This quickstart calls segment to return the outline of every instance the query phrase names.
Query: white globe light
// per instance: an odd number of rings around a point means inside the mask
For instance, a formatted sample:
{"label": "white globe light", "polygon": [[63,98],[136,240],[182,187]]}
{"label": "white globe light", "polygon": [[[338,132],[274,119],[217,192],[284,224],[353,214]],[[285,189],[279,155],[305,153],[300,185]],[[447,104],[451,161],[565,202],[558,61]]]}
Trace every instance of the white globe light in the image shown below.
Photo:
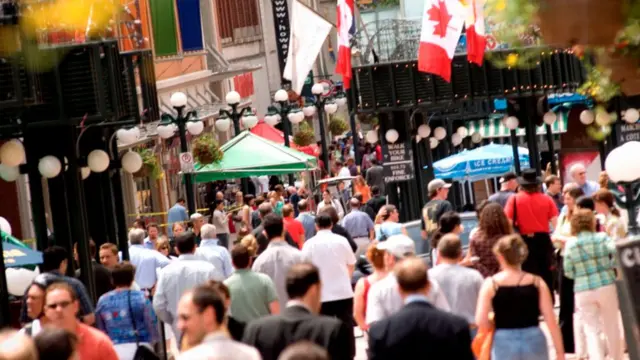
{"label": "white globe light", "polygon": [[296,111],[288,114],[288,118],[292,124],[297,124],[303,121],[305,116],[304,117],[304,113],[300,111]]}
{"label": "white globe light", "polygon": [[64,159],[64,171],[68,171],[68,165],[69,163],[67,158],[66,156],[62,159]]}
{"label": "white globe light", "polygon": [[10,167],[14,167],[19,165],[24,162],[26,157],[23,143],[16,139],[12,139],[3,144],[0,148],[0,162],[5,165]]}
{"label": "white globe light", "polygon": [[399,136],[399,135],[398,131],[394,129],[391,129],[387,131],[385,135],[385,139],[390,143],[394,143],[398,140]]}
{"label": "white globe light", "polygon": [[182,92],[176,92],[171,95],[170,100],[171,106],[178,108],[186,106],[188,100],[186,95]]}
{"label": "white globe light", "polygon": [[506,127],[511,130],[514,130],[518,128],[519,122],[518,118],[514,116],[509,116],[504,120],[505,124]]}
{"label": "white globe light", "polygon": [[469,132],[467,128],[463,126],[460,126],[456,131],[457,134],[462,138],[463,138],[467,137]]}
{"label": "white globe light", "polygon": [[339,97],[335,99],[336,104],[340,107],[346,105],[347,103],[347,98],[345,97]]}
{"label": "white globe light", "polygon": [[630,141],[612,150],[607,157],[605,161],[605,170],[612,181],[617,182],[632,182],[640,179],[640,162],[634,161],[628,161],[640,152],[640,142],[634,141]]}
{"label": "white globe light", "polygon": [[324,91],[324,85],[319,83],[317,83],[312,86],[312,94],[317,95],[321,95]]}
{"label": "white globe light", "polygon": [[264,117],[264,119],[265,123],[271,126],[274,126],[278,124],[279,120],[277,116],[275,115],[268,115]]}
{"label": "white globe light", "polygon": [[303,107],[303,112],[305,116],[310,117],[314,115],[316,110],[315,106],[311,105]]}
{"label": "white globe light", "polygon": [[94,150],[89,153],[87,159],[88,165],[92,172],[100,173],[103,172],[109,168],[110,159],[108,155],[105,151],[101,150]]}
{"label": "white globe light", "polygon": [[439,144],[439,140],[438,139],[434,137],[430,137],[429,140],[429,144],[431,149],[433,149],[437,148]]}
{"label": "white globe light", "polygon": [[229,130],[231,124],[231,120],[228,118],[221,118],[215,121],[215,126],[218,131],[223,132],[228,131],[228,128]]}
{"label": "white globe light", "polygon": [[7,182],[12,182],[16,180],[17,180],[20,175],[19,167],[15,166],[16,167],[7,166],[3,164],[0,164],[0,178]]}
{"label": "white globe light", "polygon": [[132,151],[128,151],[121,159],[122,168],[126,171],[130,173],[134,173],[140,170],[143,165],[143,161],[139,153]]}
{"label": "white globe light", "polygon": [[136,137],[134,133],[126,129],[119,129],[116,134],[118,141],[121,145],[128,145],[136,141]]}
{"label": "white globe light", "polygon": [[447,135],[446,130],[442,127],[436,127],[434,130],[434,136],[438,141],[443,140],[446,136]]}
{"label": "white globe light", "polygon": [[378,136],[377,131],[373,130],[369,130],[366,134],[365,137],[367,142],[372,143],[372,144],[378,142]]}
{"label": "white globe light", "polygon": [[175,128],[174,128],[171,123],[170,125],[163,126],[163,125],[157,127],[157,132],[159,136],[163,139],[167,139],[171,137],[175,134]]}
{"label": "white globe light", "polygon": [[552,111],[548,111],[543,115],[543,119],[544,123],[548,125],[552,125],[557,119],[557,115]]}
{"label": "white globe light", "polygon": [[583,110],[580,114],[579,118],[580,118],[581,123],[583,123],[585,125],[589,125],[593,123],[595,119],[595,117],[594,113],[590,110]]}
{"label": "white globe light", "polygon": [[334,114],[337,110],[338,108],[336,104],[334,103],[327,103],[329,104],[325,104],[324,108],[326,113],[330,115]]}
{"label": "white globe light", "polygon": [[287,91],[283,89],[279,89],[274,95],[274,100],[277,102],[284,102],[288,101],[289,97]]}
{"label": "white globe light", "polygon": [[298,123],[302,122],[305,118],[305,116],[303,112],[302,111],[298,111],[300,112],[297,112],[298,120],[297,118],[297,123]]}
{"label": "white globe light", "polygon": [[12,228],[9,222],[4,217],[0,217],[0,230],[5,233],[9,235],[12,235]]}
{"label": "white globe light", "polygon": [[240,103],[241,99],[241,98],[240,94],[236,91],[231,91],[226,95],[225,99],[226,103],[230,105],[236,105]]}
{"label": "white globe light", "polygon": [[289,112],[287,115],[288,120],[293,123],[294,122],[295,122],[297,118],[297,114],[294,112]]}
{"label": "white globe light", "polygon": [[13,267],[6,269],[6,280],[8,293],[15,296],[22,296],[32,284],[34,279],[39,274],[38,267],[33,271],[28,269]]}
{"label": "white globe light", "polygon": [[428,138],[431,133],[431,129],[428,125],[424,124],[423,124],[419,126],[417,130],[419,136],[423,138]]}
{"label": "white globe light", "polygon": [[204,123],[201,121],[189,121],[186,126],[189,133],[195,136],[199,135],[203,132],[204,128]]}
{"label": "white globe light", "polygon": [[89,177],[91,173],[91,169],[88,167],[82,167],[80,170],[81,174],[81,178],[84,180],[88,178]]}
{"label": "white globe light", "polygon": [[249,129],[250,129],[257,125],[258,121],[258,119],[257,117],[253,115],[248,115],[250,116],[243,116],[242,118],[242,122],[245,127]]}
{"label": "white globe light", "polygon": [[451,140],[452,144],[455,148],[455,146],[459,146],[462,142],[462,138],[457,132],[453,134],[452,133]]}
{"label": "white globe light", "polygon": [[623,117],[626,122],[632,124],[637,123],[640,118],[640,114],[638,110],[634,108],[630,108],[625,111],[625,113]]}
{"label": "white globe light", "polygon": [[471,137],[472,142],[477,144],[481,142],[483,137],[479,132],[474,132]]}
{"label": "white globe light", "polygon": [[46,178],[52,178],[56,177],[60,173],[62,169],[62,165],[59,159],[54,156],[48,155],[40,159],[38,165],[38,169],[42,176]]}
{"label": "white globe light", "polygon": [[140,137],[140,129],[138,127],[134,127],[128,130],[128,132],[134,135],[134,140],[133,142],[137,141]]}

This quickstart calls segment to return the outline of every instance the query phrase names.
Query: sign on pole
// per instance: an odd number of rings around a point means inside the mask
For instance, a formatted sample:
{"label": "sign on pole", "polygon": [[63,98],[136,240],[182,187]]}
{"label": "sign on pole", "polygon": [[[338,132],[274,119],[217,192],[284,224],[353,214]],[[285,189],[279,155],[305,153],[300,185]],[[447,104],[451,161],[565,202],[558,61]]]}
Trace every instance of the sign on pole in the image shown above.
{"label": "sign on pole", "polygon": [[638,330],[638,322],[640,319],[640,238],[637,236],[632,236],[625,241],[617,243],[618,269],[622,271],[622,281],[616,281],[618,291],[620,307],[630,359],[638,359],[640,355],[638,345],[640,341]]}
{"label": "sign on pole", "polygon": [[414,167],[411,145],[409,142],[397,142],[399,143],[388,144],[384,144],[383,149],[383,174],[385,183],[391,183],[411,180],[415,178]]}
{"label": "sign on pole", "polygon": [[620,123],[616,125],[619,126],[619,135],[618,139],[619,143],[618,146],[630,141],[640,141],[640,124],[634,124]]}
{"label": "sign on pole", "polygon": [[192,153],[188,152],[184,152],[179,155],[181,171],[184,173],[191,173],[195,172],[194,161]]}

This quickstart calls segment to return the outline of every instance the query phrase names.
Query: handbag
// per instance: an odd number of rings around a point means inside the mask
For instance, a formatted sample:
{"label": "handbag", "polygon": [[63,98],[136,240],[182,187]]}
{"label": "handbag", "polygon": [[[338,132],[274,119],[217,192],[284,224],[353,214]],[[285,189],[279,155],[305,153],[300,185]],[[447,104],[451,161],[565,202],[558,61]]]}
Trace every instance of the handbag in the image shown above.
{"label": "handbag", "polygon": [[490,360],[494,334],[496,329],[492,328],[488,328],[480,329],[475,337],[472,342],[472,350],[475,356],[476,360]]}
{"label": "handbag", "polygon": [[131,289],[128,292],[128,307],[132,325],[136,340],[136,351],[133,357],[133,360],[160,360],[159,356],[150,348],[144,345],[140,345],[139,337],[139,333],[137,329],[133,311],[132,312],[131,299]]}

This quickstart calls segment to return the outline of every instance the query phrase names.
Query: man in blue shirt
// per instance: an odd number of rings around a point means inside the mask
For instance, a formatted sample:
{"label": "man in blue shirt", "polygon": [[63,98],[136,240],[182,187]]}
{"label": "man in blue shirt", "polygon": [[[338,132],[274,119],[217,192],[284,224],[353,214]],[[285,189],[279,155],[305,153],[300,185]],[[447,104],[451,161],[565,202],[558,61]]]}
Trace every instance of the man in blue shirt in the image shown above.
{"label": "man in blue shirt", "polygon": [[305,233],[305,239],[309,239],[316,235],[315,216],[308,210],[308,201],[305,199],[301,200],[298,202],[299,215],[295,218],[302,223]]}
{"label": "man in blue shirt", "polygon": [[571,166],[569,173],[573,179],[576,184],[583,190],[584,196],[591,197],[594,193],[600,189],[599,184],[594,181],[587,180],[587,176],[586,169],[584,165],[580,163],[576,163]]}
{"label": "man in blue shirt", "polygon": [[189,219],[186,207],[185,208],[186,203],[185,199],[179,198],[174,206],[169,209],[168,214],[168,220],[169,226],[167,227],[169,236],[173,237],[172,228],[173,223],[178,222],[185,222]]}
{"label": "man in blue shirt", "polygon": [[375,234],[374,229],[374,224],[370,217],[364,212],[360,211],[360,201],[353,197],[350,201],[351,212],[344,217],[341,224],[358,245],[356,252],[356,258],[358,258],[366,252],[371,240],[374,239]]}
{"label": "man in blue shirt", "polygon": [[195,253],[199,258],[213,264],[220,278],[225,279],[229,277],[233,272],[231,256],[227,248],[219,245],[217,237],[217,231],[214,225],[206,224],[201,227],[201,242]]}

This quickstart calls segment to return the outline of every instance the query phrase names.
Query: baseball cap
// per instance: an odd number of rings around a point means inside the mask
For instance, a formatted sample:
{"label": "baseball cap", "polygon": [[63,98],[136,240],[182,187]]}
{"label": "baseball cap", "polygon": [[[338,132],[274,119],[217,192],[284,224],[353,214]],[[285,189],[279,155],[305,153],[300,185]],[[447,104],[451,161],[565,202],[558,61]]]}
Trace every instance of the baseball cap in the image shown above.
{"label": "baseball cap", "polygon": [[428,185],[428,191],[429,193],[434,192],[442,188],[450,188],[451,184],[450,183],[446,183],[444,180],[440,179],[435,179],[431,181],[430,181]]}
{"label": "baseball cap", "polygon": [[511,172],[507,172],[501,177],[500,182],[500,183],[504,183],[509,181],[512,180],[517,179],[517,175],[515,173]]}
{"label": "baseball cap", "polygon": [[386,251],[396,257],[400,258],[404,258],[411,255],[415,255],[415,244],[413,240],[407,236],[403,234],[399,234],[391,236],[385,241],[379,242],[376,246],[377,249]]}

